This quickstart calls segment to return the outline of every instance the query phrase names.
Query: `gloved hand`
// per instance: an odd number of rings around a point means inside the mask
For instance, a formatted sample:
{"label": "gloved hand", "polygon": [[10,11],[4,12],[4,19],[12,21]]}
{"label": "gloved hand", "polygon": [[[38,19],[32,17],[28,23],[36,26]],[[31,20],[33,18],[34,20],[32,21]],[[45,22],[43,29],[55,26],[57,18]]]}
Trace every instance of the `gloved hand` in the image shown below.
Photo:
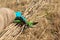
{"label": "gloved hand", "polygon": [[33,21],[28,22],[26,18],[22,15],[22,13],[18,11],[17,13],[16,11],[16,17],[17,19],[13,22],[16,23],[20,23],[20,24],[24,22],[25,23],[30,27],[31,27],[37,23],[38,22],[31,22]]}

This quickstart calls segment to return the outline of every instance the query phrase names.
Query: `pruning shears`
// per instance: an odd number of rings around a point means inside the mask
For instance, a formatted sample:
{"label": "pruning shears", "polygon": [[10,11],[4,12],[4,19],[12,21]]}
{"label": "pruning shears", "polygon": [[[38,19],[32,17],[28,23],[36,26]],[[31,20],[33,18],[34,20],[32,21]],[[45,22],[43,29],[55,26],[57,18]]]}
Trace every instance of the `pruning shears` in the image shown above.
{"label": "pruning shears", "polygon": [[20,11],[19,11],[15,13],[16,15],[16,20],[15,18],[14,23],[18,23],[23,24],[23,23],[30,27],[31,27],[36,24],[38,23],[36,22],[31,22],[33,21],[28,22],[26,18],[24,17]]}

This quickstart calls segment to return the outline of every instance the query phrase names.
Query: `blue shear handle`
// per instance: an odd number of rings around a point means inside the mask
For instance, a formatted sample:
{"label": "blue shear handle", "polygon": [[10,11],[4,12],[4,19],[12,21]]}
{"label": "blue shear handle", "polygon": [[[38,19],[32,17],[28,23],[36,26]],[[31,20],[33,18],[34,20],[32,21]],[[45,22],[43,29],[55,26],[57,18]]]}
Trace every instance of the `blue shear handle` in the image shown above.
{"label": "blue shear handle", "polygon": [[19,10],[17,13],[16,11],[16,18],[19,17],[21,17],[26,24],[27,20],[22,14]]}
{"label": "blue shear handle", "polygon": [[22,14],[21,17],[26,24],[27,20]]}
{"label": "blue shear handle", "polygon": [[22,13],[18,11],[17,13],[16,11],[16,17],[21,17]]}

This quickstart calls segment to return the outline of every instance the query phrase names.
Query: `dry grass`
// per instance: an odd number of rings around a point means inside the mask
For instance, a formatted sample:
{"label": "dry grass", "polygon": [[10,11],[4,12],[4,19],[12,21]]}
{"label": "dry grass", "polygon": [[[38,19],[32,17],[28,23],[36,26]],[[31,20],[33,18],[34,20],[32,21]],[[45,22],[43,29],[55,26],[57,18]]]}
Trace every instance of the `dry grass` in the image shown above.
{"label": "dry grass", "polygon": [[0,35],[0,40],[60,40],[60,1],[58,0],[20,0],[19,2],[17,1],[16,3],[16,0],[1,0],[3,1],[0,0],[0,7],[7,7],[12,9],[16,11],[20,11],[24,13],[23,15],[28,19],[29,22],[30,20],[40,22],[38,24],[34,26],[36,28],[29,28],[25,30],[24,31],[21,35],[20,31],[21,32],[20,30],[21,28],[17,26],[16,27],[14,23],[13,23],[5,29],[4,30]]}

